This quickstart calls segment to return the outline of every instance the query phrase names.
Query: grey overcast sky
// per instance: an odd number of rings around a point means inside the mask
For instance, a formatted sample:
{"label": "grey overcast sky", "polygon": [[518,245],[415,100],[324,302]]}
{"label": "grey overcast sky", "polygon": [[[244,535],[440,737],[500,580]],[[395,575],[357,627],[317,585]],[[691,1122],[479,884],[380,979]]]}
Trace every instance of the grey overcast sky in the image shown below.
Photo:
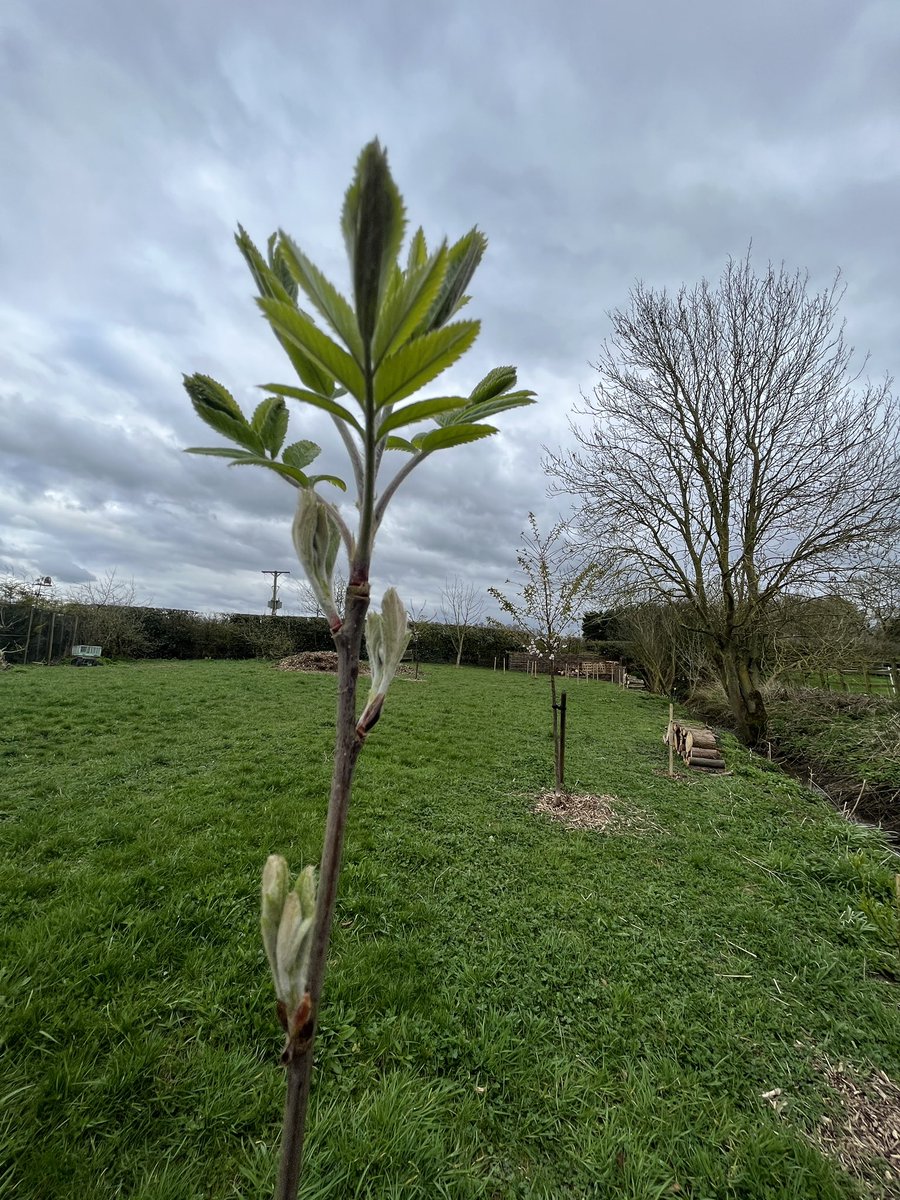
{"label": "grey overcast sky", "polygon": [[[436,601],[444,577],[460,576],[480,588],[505,581],[528,510],[547,522],[559,511],[540,469],[541,445],[567,442],[567,415],[592,383],[591,361],[635,278],[670,286],[714,275],[752,240],[754,257],[807,269],[816,286],[843,270],[848,334],[878,376],[900,369],[898,318],[900,167],[900,0],[607,0],[301,3],[297,0],[5,0],[0,11],[0,312],[0,570],[76,583],[114,568],[154,604],[206,610],[262,611],[266,568],[298,568],[288,535],[295,493],[276,477],[182,454],[181,447],[215,441],[195,417],[179,382],[184,370],[214,374],[245,404],[255,403],[254,384],[291,377],[285,358],[253,306],[251,283],[231,238],[238,220],[260,241],[281,224],[336,281],[346,284],[338,211],[360,147],[375,134],[385,143],[411,219],[433,237],[458,236],[477,223],[491,238],[468,311],[483,320],[480,342],[445,380],[455,388],[470,388],[490,366],[513,362],[541,403],[504,416],[500,436],[432,458],[399,494],[376,551],[376,584],[394,583],[406,599]],[[291,434],[322,442],[322,468],[344,471],[331,427],[298,409]]]}

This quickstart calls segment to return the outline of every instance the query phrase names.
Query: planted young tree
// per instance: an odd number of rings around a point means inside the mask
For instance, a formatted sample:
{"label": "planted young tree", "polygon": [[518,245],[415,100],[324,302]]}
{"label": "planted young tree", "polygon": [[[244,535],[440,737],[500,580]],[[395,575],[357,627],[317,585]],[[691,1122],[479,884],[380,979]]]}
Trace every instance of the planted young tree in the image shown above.
{"label": "planted young tree", "polygon": [[522,543],[516,554],[521,577],[518,583],[518,597],[512,598],[493,586],[487,590],[514,624],[531,652],[549,661],[555,759],[555,781],[558,791],[564,788],[563,768],[564,764],[555,678],[557,663],[565,636],[585,601],[594,593],[603,573],[598,565],[588,561],[567,538],[565,521],[558,523],[542,538],[534,513],[528,513],[529,530],[521,532]]}
{"label": "planted young tree", "polygon": [[576,429],[579,448],[548,460],[561,490],[579,498],[584,535],[629,563],[641,588],[661,599],[683,600],[725,687],[738,734],[751,745],[765,738],[767,715],[762,689],[767,624],[779,596],[818,593],[851,573],[877,547],[895,543],[900,527],[900,408],[885,383],[860,385],[838,318],[839,285],[810,295],[805,276],[770,267],[757,276],[748,257],[728,264],[717,287],[706,281],[673,295],[637,284],[626,308],[612,312],[613,336],[596,363],[600,381],[586,403],[587,427]]}
{"label": "planted young tree", "polygon": [[[248,419],[227,389],[204,374],[185,377],[185,386],[198,416],[235,446],[195,447],[191,452],[225,457],[234,465],[256,465],[276,473],[299,491],[292,541],[330,627],[338,656],[338,696],[333,776],[320,869],[304,866],[291,889],[288,864],[278,855],[269,856],[262,876],[262,934],[276,991],[278,1017],[285,1034],[282,1061],[288,1074],[277,1199],[297,1196],[314,1042],[355,767],[366,739],[380,717],[387,691],[409,639],[406,611],[393,587],[385,591],[380,612],[369,611],[371,562],[377,531],[399,485],[432,454],[497,432],[486,420],[505,410],[532,403],[533,392],[515,390],[515,368],[496,367],[468,394],[409,400],[468,351],[479,331],[479,322],[451,320],[467,300],[466,290],[486,248],[486,238],[475,228],[451,246],[444,242],[430,252],[421,227],[411,238],[404,262],[399,260],[406,225],[404,205],[377,140],[364,148],[345,198],[341,222],[350,268],[352,302],[344,298],[284,231],[271,235],[263,255],[240,226],[236,240],[258,288],[258,305],[299,377],[299,383],[263,385],[266,395]],[[316,490],[323,483],[345,492],[344,480],[308,471],[320,448],[306,438],[285,445],[289,420],[287,399],[330,414],[347,451],[355,494],[356,516],[352,528],[336,504]],[[360,650],[364,628],[372,683],[361,714],[356,703]],[[349,564],[346,603],[340,612],[332,590],[336,564],[342,550]],[[382,484],[380,475],[395,450],[407,458]],[[320,324],[298,304],[300,292],[316,312]],[[413,436],[409,426],[434,422]]]}
{"label": "planted young tree", "polygon": [[476,591],[474,585],[464,583],[460,578],[446,581],[441,593],[441,618],[446,628],[456,654],[456,667],[460,666],[466,636],[470,628],[477,625],[482,618],[484,607],[484,600]]}

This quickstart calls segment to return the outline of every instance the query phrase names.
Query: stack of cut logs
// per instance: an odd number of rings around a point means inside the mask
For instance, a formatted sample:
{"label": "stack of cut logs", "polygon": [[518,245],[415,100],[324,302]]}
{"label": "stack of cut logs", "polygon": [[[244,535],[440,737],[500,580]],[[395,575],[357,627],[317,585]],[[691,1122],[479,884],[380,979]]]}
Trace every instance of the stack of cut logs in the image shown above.
{"label": "stack of cut logs", "polygon": [[681,755],[685,764],[694,769],[709,772],[722,772],[727,768],[717,744],[716,734],[706,726],[688,725],[672,720],[669,724],[663,740],[667,745],[671,744],[675,752]]}

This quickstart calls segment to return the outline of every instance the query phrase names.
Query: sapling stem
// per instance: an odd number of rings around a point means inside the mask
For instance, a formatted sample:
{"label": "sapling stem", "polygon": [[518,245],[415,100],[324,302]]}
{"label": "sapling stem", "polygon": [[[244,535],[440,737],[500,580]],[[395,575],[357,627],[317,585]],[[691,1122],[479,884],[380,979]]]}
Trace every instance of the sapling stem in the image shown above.
{"label": "sapling stem", "polygon": [[[192,447],[191,452],[272,469],[300,492],[292,533],[296,552],[332,632],[338,658],[338,690],[334,766],[318,882],[312,864],[301,870],[293,891],[289,891],[289,867],[281,855],[270,855],[262,876],[261,929],[285,1032],[286,1097],[276,1200],[295,1200],[300,1178],[315,1039],[355,767],[366,736],[380,717],[387,690],[410,641],[407,614],[394,588],[386,590],[380,612],[370,612],[370,565],[375,537],[389,501],[410,472],[430,455],[498,432],[483,419],[534,402],[531,390],[515,391],[515,367],[494,367],[466,397],[440,398],[397,406],[455,362],[476,339],[479,322],[451,320],[468,299],[465,291],[486,248],[486,238],[475,228],[450,247],[446,242],[430,255],[421,228],[411,238],[404,268],[398,259],[405,227],[405,209],[378,141],[364,147],[340,217],[354,286],[352,306],[282,231],[271,236],[265,258],[240,226],[236,240],[258,287],[257,303],[287,353],[303,386],[272,384],[249,420],[228,389],[199,372],[183,380],[198,417],[237,447]],[[307,438],[285,445],[289,419],[285,396],[332,415],[348,453],[356,485],[359,522],[355,536],[337,507],[315,491],[319,482],[346,489],[343,479],[307,473],[321,448]],[[376,482],[384,452],[399,448],[410,456],[376,501]],[[356,717],[359,664],[364,630],[373,685],[362,713]],[[340,543],[348,554],[349,574],[343,615],[334,597],[334,567]],[[299,291],[341,340],[336,343],[298,304]],[[440,416],[440,422],[415,435],[407,428]],[[362,423],[344,401],[362,409]]]}
{"label": "sapling stem", "polygon": [[343,847],[356,763],[364,741],[356,733],[356,702],[361,644],[365,617],[369,604],[368,584],[349,588],[343,626],[335,636],[338,656],[338,694],[334,767],[320,870],[315,923],[308,979],[310,1017],[302,1033],[302,1042],[287,1062],[287,1087],[283,1123],[281,1155],[276,1200],[295,1200],[299,1182],[309,1097],[315,1034],[337,894]]}

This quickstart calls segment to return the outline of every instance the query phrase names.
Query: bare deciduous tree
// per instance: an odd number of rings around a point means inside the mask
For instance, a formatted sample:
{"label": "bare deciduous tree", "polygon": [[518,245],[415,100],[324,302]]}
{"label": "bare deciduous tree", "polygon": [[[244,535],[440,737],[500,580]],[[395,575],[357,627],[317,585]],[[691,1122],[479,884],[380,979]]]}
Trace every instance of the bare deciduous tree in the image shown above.
{"label": "bare deciduous tree", "polygon": [[557,477],[559,489],[581,500],[580,525],[593,544],[625,555],[642,584],[662,596],[676,595],[688,604],[726,690],[738,732],[749,744],[762,740],[768,720],[762,693],[762,645],[766,614],[777,597],[788,591],[812,594],[847,572],[871,547],[893,540],[900,526],[900,434],[897,405],[887,382],[861,385],[837,315],[841,292],[838,281],[818,294],[809,294],[806,277],[770,267],[760,277],[753,273],[749,256],[729,262],[717,287],[705,282],[672,295],[636,284],[627,307],[611,314],[614,332],[595,365],[601,379],[582,412],[590,424],[575,430],[580,446],[572,453],[551,455],[546,465]]}
{"label": "bare deciduous tree", "polygon": [[659,694],[670,695],[677,690],[693,691],[708,673],[708,661],[701,638],[693,628],[683,603],[664,602],[652,597],[642,601],[636,600],[623,609],[618,618],[618,626],[645,677],[650,690]]}
{"label": "bare deciduous tree", "polygon": [[456,654],[456,666],[460,667],[466,634],[469,629],[477,625],[482,618],[484,607],[484,599],[476,591],[474,585],[464,583],[460,578],[446,581],[441,593],[441,618],[446,627]]}
{"label": "bare deciduous tree", "polygon": [[[307,579],[291,579],[288,588],[293,592],[300,609],[300,615],[324,618],[325,615],[314,589]],[[346,602],[347,582],[345,577],[340,571],[336,571],[333,584],[333,592],[335,604],[338,613],[343,614]]]}
{"label": "bare deciduous tree", "polygon": [[135,607],[137,594],[134,580],[121,578],[113,567],[99,577],[77,584],[68,591],[65,600],[67,610],[78,617],[78,627],[82,641],[100,644],[108,655],[138,656],[146,651],[147,641],[139,613]]}

